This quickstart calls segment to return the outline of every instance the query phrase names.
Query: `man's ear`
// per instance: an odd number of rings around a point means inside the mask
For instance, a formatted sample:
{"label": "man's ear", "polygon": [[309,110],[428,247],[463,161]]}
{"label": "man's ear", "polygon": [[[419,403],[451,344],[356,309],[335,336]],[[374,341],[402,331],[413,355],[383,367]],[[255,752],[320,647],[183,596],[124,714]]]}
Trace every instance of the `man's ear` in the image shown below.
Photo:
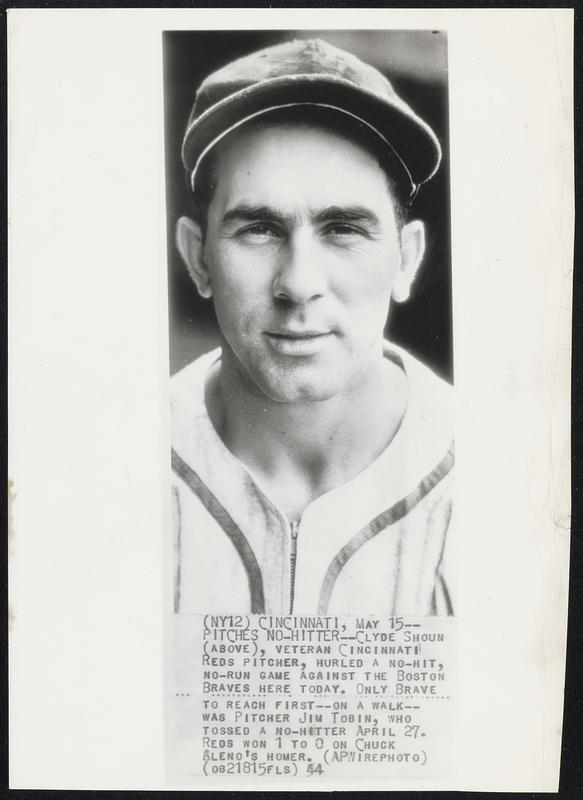
{"label": "man's ear", "polygon": [[178,220],[176,230],[176,242],[178,250],[201,297],[208,298],[212,296],[212,288],[208,271],[203,258],[203,245],[202,232],[200,226],[189,218],[183,216]]}
{"label": "man's ear", "polygon": [[393,280],[392,297],[396,302],[404,302],[409,298],[412,285],[422,261],[425,250],[425,227],[423,222],[419,220],[413,220],[403,226],[401,230],[401,261]]}

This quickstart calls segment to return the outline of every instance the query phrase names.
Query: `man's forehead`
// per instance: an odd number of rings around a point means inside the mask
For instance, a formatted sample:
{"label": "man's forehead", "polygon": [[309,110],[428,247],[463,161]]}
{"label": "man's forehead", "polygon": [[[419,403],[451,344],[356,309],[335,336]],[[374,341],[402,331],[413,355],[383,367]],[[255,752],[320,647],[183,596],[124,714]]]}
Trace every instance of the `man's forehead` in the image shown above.
{"label": "man's forehead", "polygon": [[319,116],[311,117],[305,116],[299,119],[287,118],[264,118],[260,121],[242,126],[233,132],[217,145],[217,152],[221,153],[237,151],[244,147],[248,150],[257,151],[270,147],[290,147],[299,143],[305,147],[328,147],[331,157],[335,152],[350,151],[353,158],[359,150],[363,155],[378,161],[369,142],[354,128],[338,125],[334,120]]}

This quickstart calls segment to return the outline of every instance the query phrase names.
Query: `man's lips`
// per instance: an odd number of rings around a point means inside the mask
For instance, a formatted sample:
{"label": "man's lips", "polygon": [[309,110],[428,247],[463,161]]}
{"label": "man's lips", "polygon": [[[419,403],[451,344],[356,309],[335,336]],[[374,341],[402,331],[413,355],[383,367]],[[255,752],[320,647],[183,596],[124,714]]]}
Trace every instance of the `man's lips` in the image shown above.
{"label": "man's lips", "polygon": [[316,330],[312,329],[302,330],[286,330],[269,331],[265,331],[266,338],[271,348],[280,355],[291,356],[310,356],[315,355],[322,349],[326,347],[327,343],[333,336],[333,331],[327,330]]}
{"label": "man's lips", "polygon": [[284,331],[266,331],[267,335],[277,338],[288,339],[311,339],[329,335],[332,331],[324,330],[308,330],[300,331],[286,330]]}

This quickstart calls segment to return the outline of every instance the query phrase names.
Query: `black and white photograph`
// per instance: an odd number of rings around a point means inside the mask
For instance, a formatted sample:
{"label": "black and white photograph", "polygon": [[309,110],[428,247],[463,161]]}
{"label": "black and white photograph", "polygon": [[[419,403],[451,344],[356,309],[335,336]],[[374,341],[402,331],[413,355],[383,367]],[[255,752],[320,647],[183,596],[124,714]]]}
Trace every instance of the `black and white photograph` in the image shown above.
{"label": "black and white photograph", "polygon": [[577,712],[567,693],[571,500],[571,325],[574,249],[574,15],[570,8],[415,9],[24,8],[7,13],[9,430],[8,477],[9,778],[11,789],[74,790],[556,792],[567,778],[568,726]]}
{"label": "black and white photograph", "polygon": [[174,608],[177,613],[239,612],[287,614],[363,613],[453,615],[455,607],[451,558],[454,488],[447,96],[447,36],[441,31],[201,31],[164,33],[170,312],[171,403],[175,562]]}

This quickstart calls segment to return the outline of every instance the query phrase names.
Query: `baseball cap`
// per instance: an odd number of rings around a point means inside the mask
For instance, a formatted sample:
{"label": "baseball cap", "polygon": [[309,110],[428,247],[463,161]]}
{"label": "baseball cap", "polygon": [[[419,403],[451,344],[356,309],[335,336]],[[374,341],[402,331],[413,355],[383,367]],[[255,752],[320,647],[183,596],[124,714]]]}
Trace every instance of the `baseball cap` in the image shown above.
{"label": "baseball cap", "polygon": [[382,140],[403,169],[404,180],[408,181],[410,195],[414,196],[420,186],[431,178],[438,169],[441,158],[441,147],[433,130],[398,95],[387,78],[375,68],[347,52],[319,39],[293,40],[263,49],[230,63],[208,76],[199,87],[187,125],[182,148],[183,163],[190,177],[191,188],[194,188],[197,171],[206,154],[227,135],[245,123],[271,111],[311,106],[342,113],[369,129]]}

